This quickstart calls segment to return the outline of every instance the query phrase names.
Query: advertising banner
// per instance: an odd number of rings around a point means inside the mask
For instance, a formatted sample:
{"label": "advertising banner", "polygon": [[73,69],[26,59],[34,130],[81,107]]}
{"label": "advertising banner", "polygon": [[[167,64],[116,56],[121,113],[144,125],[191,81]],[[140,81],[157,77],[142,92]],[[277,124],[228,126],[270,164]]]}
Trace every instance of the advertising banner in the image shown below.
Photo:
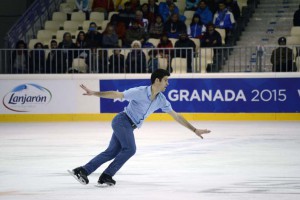
{"label": "advertising banner", "polygon": [[60,113],[74,113],[75,108],[76,104],[75,91],[75,86],[74,82],[67,80],[2,80],[0,82],[0,96],[1,100],[0,111],[1,114],[28,114],[39,113],[43,114]]}
{"label": "advertising banner", "polygon": [[[300,78],[210,78],[178,79],[169,79],[169,85],[164,94],[171,103],[174,110],[178,112],[195,113],[209,113],[213,112],[218,113],[296,113],[300,112]],[[145,85],[151,85],[150,80],[146,79],[131,79],[129,80],[100,80],[100,91],[114,90],[117,91],[123,91],[130,88]],[[100,104],[101,113],[113,113],[122,111],[128,103],[119,99],[115,100],[107,99],[101,99]]]}

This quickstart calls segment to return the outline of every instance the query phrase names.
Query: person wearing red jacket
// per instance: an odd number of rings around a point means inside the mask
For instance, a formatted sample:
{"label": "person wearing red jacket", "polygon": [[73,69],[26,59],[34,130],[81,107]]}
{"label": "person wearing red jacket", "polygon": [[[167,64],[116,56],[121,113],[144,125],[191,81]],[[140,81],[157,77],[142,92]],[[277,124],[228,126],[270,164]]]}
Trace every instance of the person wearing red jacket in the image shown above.
{"label": "person wearing red jacket", "polygon": [[94,0],[92,6],[92,11],[106,12],[107,13],[113,11],[114,11],[114,4],[113,0]]}

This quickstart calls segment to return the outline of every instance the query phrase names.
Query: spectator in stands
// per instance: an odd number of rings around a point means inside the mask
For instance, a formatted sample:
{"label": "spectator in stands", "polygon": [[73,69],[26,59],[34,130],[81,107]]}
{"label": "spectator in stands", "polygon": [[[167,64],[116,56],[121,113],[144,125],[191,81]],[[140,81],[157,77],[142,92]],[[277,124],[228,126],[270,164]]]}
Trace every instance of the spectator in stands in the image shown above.
{"label": "spectator in stands", "polygon": [[92,11],[100,12],[104,12],[105,14],[106,19],[107,19],[108,13],[112,11],[114,11],[114,1],[112,0],[94,0],[92,6]]}
{"label": "spectator in stands", "polygon": [[87,49],[88,47],[88,45],[85,32],[83,31],[79,31],[79,34],[78,32],[75,44],[77,49],[77,51],[76,51],[74,56],[77,57],[81,58],[88,59],[89,53],[89,51],[80,50],[83,49]]}
{"label": "spectator in stands", "polygon": [[[196,48],[196,47],[195,43],[191,40],[189,38],[186,32],[181,32],[179,38],[176,42],[175,44],[175,48],[193,48],[194,53]],[[194,57],[191,50],[189,49],[177,49],[175,53],[175,55],[176,57],[187,58],[187,72],[192,72],[192,58]]]}
{"label": "spectator in stands", "polygon": [[188,28],[188,35],[192,38],[196,38],[201,39],[206,30],[206,28],[202,23],[200,19],[200,16],[197,14],[195,14],[192,19],[192,21],[189,27]]}
{"label": "spectator in stands", "polygon": [[198,14],[200,16],[202,24],[206,25],[207,24],[211,22],[212,22],[213,18],[213,15],[211,11],[207,5],[206,1],[205,0],[201,0],[198,5],[198,9],[196,10],[195,14]]}
{"label": "spectator in stands", "polygon": [[59,65],[58,54],[61,52],[58,52],[57,47],[58,49],[58,44],[56,40],[51,40],[50,44],[50,48],[51,50],[48,54],[46,62],[46,73],[57,73],[58,69],[57,71],[57,66]]}
{"label": "spectator in stands", "polygon": [[200,0],[186,0],[186,6],[185,10],[191,10],[195,11],[197,8]]}
{"label": "spectator in stands", "polygon": [[157,56],[158,52],[154,50],[150,50],[148,53],[149,59],[147,65],[147,72],[150,73],[154,72],[155,71],[159,68],[159,64]]}
{"label": "spectator in stands", "polygon": [[233,13],[235,21],[237,21],[240,17],[240,13],[241,15],[240,9],[238,5],[238,2],[235,0],[225,0],[225,4],[228,10]]}
{"label": "spectator in stands", "polygon": [[[161,36],[159,44],[158,43],[157,48],[173,48],[173,44],[172,43],[169,39],[167,35],[165,35],[165,34]],[[164,50],[159,50],[160,57],[165,58],[170,58],[170,56],[172,53],[172,51],[168,49],[162,49]]]}
{"label": "spectator in stands", "polygon": [[105,31],[103,32],[102,41],[102,47],[105,48],[117,48],[118,46],[118,35],[115,33],[114,26],[110,24],[108,24]]}
{"label": "spectator in stands", "polygon": [[141,42],[137,40],[133,41],[131,46],[132,48],[131,52],[127,55],[126,62],[126,72],[129,73],[145,73],[146,71],[146,57],[144,53],[141,48]]}
{"label": "spectator in stands", "polygon": [[30,73],[44,73],[46,72],[45,65],[45,56],[44,45],[40,42],[38,42],[34,45],[34,49],[30,52],[29,62],[30,66]]}
{"label": "spectator in stands", "polygon": [[95,49],[102,46],[102,34],[98,32],[98,28],[96,23],[95,22],[91,22],[87,33],[86,34],[87,47],[93,49]]}
{"label": "spectator in stands", "polygon": [[156,15],[160,14],[159,13],[159,7],[156,3],[155,0],[148,0],[148,17],[149,23],[154,22],[155,20]]}
{"label": "spectator in stands", "polygon": [[126,26],[126,28],[128,28],[131,21],[135,19],[135,13],[131,6],[131,3],[130,2],[126,2],[124,5],[125,7],[124,9],[119,11],[119,14],[120,20],[124,22]]}
{"label": "spectator in stands", "polygon": [[132,23],[132,25],[126,33],[124,42],[123,47],[127,48],[132,46],[133,41],[137,40],[141,42],[142,45],[148,38],[148,36],[143,27],[140,27],[139,22],[135,20]]}
{"label": "spectator in stands", "polygon": [[76,6],[79,11],[88,12],[89,10],[89,0],[75,0]]}
{"label": "spectator in stands", "polygon": [[167,21],[164,26],[164,32],[166,32],[169,38],[177,38],[179,37],[179,33],[183,32],[187,32],[187,29],[185,23],[179,20],[179,15],[175,13],[171,16],[170,20]]}
{"label": "spectator in stands", "polygon": [[296,26],[300,26],[300,6],[299,4],[299,9],[296,11],[295,11],[293,19],[293,25]]}
{"label": "spectator in stands", "polygon": [[173,0],[166,0],[166,2],[160,2],[159,7],[159,14],[162,15],[163,21],[166,22],[167,22],[172,14],[175,13],[179,14],[179,10],[177,6],[173,3]]}
{"label": "spectator in stands", "polygon": [[278,44],[281,46],[274,50],[273,50],[271,58],[271,63],[273,64],[272,71],[275,72],[290,72],[297,71],[297,69],[295,65],[295,63],[293,63],[293,50],[287,47],[286,44],[286,38],[284,37],[282,37],[278,39]]}
{"label": "spectator in stands", "polygon": [[151,38],[155,38],[158,39],[162,36],[164,29],[164,25],[162,21],[162,17],[159,15],[157,15],[154,23],[151,23],[150,26],[149,34]]}
{"label": "spectator in stands", "polygon": [[135,13],[135,20],[140,24],[138,25],[142,28],[144,28],[145,32],[148,32],[148,27],[149,23],[148,19],[144,18],[143,16],[143,12],[141,10],[137,10]]}
{"label": "spectator in stands", "polygon": [[57,73],[66,73],[68,68],[71,68],[73,59],[75,57],[76,49],[75,51],[76,46],[74,42],[73,44],[72,37],[72,36],[69,32],[65,32],[63,36],[63,40],[58,45],[58,49],[62,49],[59,53],[59,64]]}
{"label": "spectator in stands", "polygon": [[[201,47],[221,47],[222,45],[222,39],[220,34],[217,30],[216,32],[214,25],[211,23],[210,22],[207,26],[207,30],[204,34],[201,40]],[[223,63],[222,50],[223,49],[214,49],[214,55],[213,59],[214,65],[207,68],[207,71],[210,72],[217,72],[220,70]]]}
{"label": "spectator in stands", "polygon": [[119,10],[123,10],[126,6],[126,4],[127,2],[131,4],[133,10],[137,10],[140,6],[140,1],[138,0],[116,0],[116,9]]}
{"label": "spectator in stands", "polygon": [[201,47],[221,47],[222,45],[222,40],[221,36],[219,32],[215,30],[215,26],[211,23],[207,24],[207,29],[203,36],[201,40]]}
{"label": "spectator in stands", "polygon": [[116,0],[115,3],[115,10],[118,11],[123,10],[125,7],[125,2],[128,2],[128,0]]}
{"label": "spectator in stands", "polygon": [[109,24],[113,26],[116,34],[117,34],[119,40],[120,38],[123,41],[125,37],[126,31],[126,26],[124,22],[120,20],[120,18],[118,14],[113,14],[115,15],[112,15],[111,19],[109,23]]}
{"label": "spectator in stands", "polygon": [[77,48],[81,49],[82,48],[87,48],[88,44],[87,46],[86,37],[86,35],[84,31],[79,31],[77,35],[76,42],[76,44],[75,42]]}
{"label": "spectator in stands", "polygon": [[216,28],[225,29],[226,31],[226,36],[229,36],[234,28],[235,24],[235,20],[233,15],[226,7],[225,3],[220,1],[218,5],[219,9],[215,14],[214,17],[213,22]]}
{"label": "spectator in stands", "polygon": [[[174,51],[169,48],[173,48],[173,44],[172,43],[169,39],[166,34],[163,34],[158,45],[157,44],[157,48],[168,48],[166,49],[162,49],[158,51],[159,55],[159,57],[164,58],[168,59],[167,60],[167,68],[170,69],[171,60],[173,52]],[[173,70],[169,70],[170,72]]]}
{"label": "spectator in stands", "polygon": [[148,22],[149,24],[155,20],[154,18],[150,18],[152,17],[156,17],[153,15],[154,16],[150,15],[148,3],[143,3],[145,4],[142,4],[140,9],[143,14],[143,17],[148,20]]}
{"label": "spectator in stands", "polygon": [[124,73],[125,71],[125,59],[124,55],[121,54],[121,50],[119,49],[114,49],[113,52],[113,56],[112,54],[109,58],[109,72],[112,73]]}
{"label": "spectator in stands", "polygon": [[29,73],[28,64],[28,54],[27,45],[23,40],[19,40],[16,44],[15,48],[16,50],[12,52],[11,62],[12,68],[12,72],[15,73],[19,74],[20,73]]}
{"label": "spectator in stands", "polygon": [[[93,72],[100,73],[109,73],[108,55],[108,54],[107,50],[101,49],[97,49],[98,60],[96,61],[98,61],[98,65],[96,66],[94,66]],[[96,58],[97,57],[93,58],[96,59]]]}

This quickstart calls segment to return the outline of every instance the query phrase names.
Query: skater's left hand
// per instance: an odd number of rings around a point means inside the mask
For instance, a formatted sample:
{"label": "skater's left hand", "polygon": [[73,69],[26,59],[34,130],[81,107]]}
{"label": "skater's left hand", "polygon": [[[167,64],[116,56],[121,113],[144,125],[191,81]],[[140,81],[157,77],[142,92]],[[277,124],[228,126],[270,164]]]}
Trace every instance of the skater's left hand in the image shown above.
{"label": "skater's left hand", "polygon": [[211,132],[210,130],[204,129],[197,129],[194,131],[196,135],[200,137],[202,140],[203,138],[202,134],[207,134]]}

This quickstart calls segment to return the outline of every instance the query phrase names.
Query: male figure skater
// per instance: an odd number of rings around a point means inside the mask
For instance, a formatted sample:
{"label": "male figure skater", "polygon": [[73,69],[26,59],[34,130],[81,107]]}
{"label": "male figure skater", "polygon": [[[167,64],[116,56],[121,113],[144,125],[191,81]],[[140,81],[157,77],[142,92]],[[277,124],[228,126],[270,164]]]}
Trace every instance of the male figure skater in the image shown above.
{"label": "male figure skater", "polygon": [[206,129],[197,129],[179,114],[172,109],[171,105],[162,92],[165,91],[168,84],[168,78],[170,74],[167,70],[159,69],[152,73],[151,78],[151,86],[142,86],[129,89],[123,92],[111,91],[102,92],[92,91],[82,84],[81,87],[85,91],[84,95],[94,96],[112,99],[124,99],[130,102],[123,112],[116,115],[112,121],[113,134],[108,148],[103,152],[96,156],[84,166],[76,168],[69,172],[73,176],[82,184],[89,184],[88,176],[104,163],[110,160],[115,159],[99,177],[98,184],[114,185],[117,183],[112,178],[116,173],[124,164],[127,160],[135,154],[136,150],[135,140],[133,132],[135,128],[140,128],[143,122],[146,118],[148,116],[156,110],[160,109],[169,114],[178,122],[190,130],[203,139],[202,135],[211,132]]}

